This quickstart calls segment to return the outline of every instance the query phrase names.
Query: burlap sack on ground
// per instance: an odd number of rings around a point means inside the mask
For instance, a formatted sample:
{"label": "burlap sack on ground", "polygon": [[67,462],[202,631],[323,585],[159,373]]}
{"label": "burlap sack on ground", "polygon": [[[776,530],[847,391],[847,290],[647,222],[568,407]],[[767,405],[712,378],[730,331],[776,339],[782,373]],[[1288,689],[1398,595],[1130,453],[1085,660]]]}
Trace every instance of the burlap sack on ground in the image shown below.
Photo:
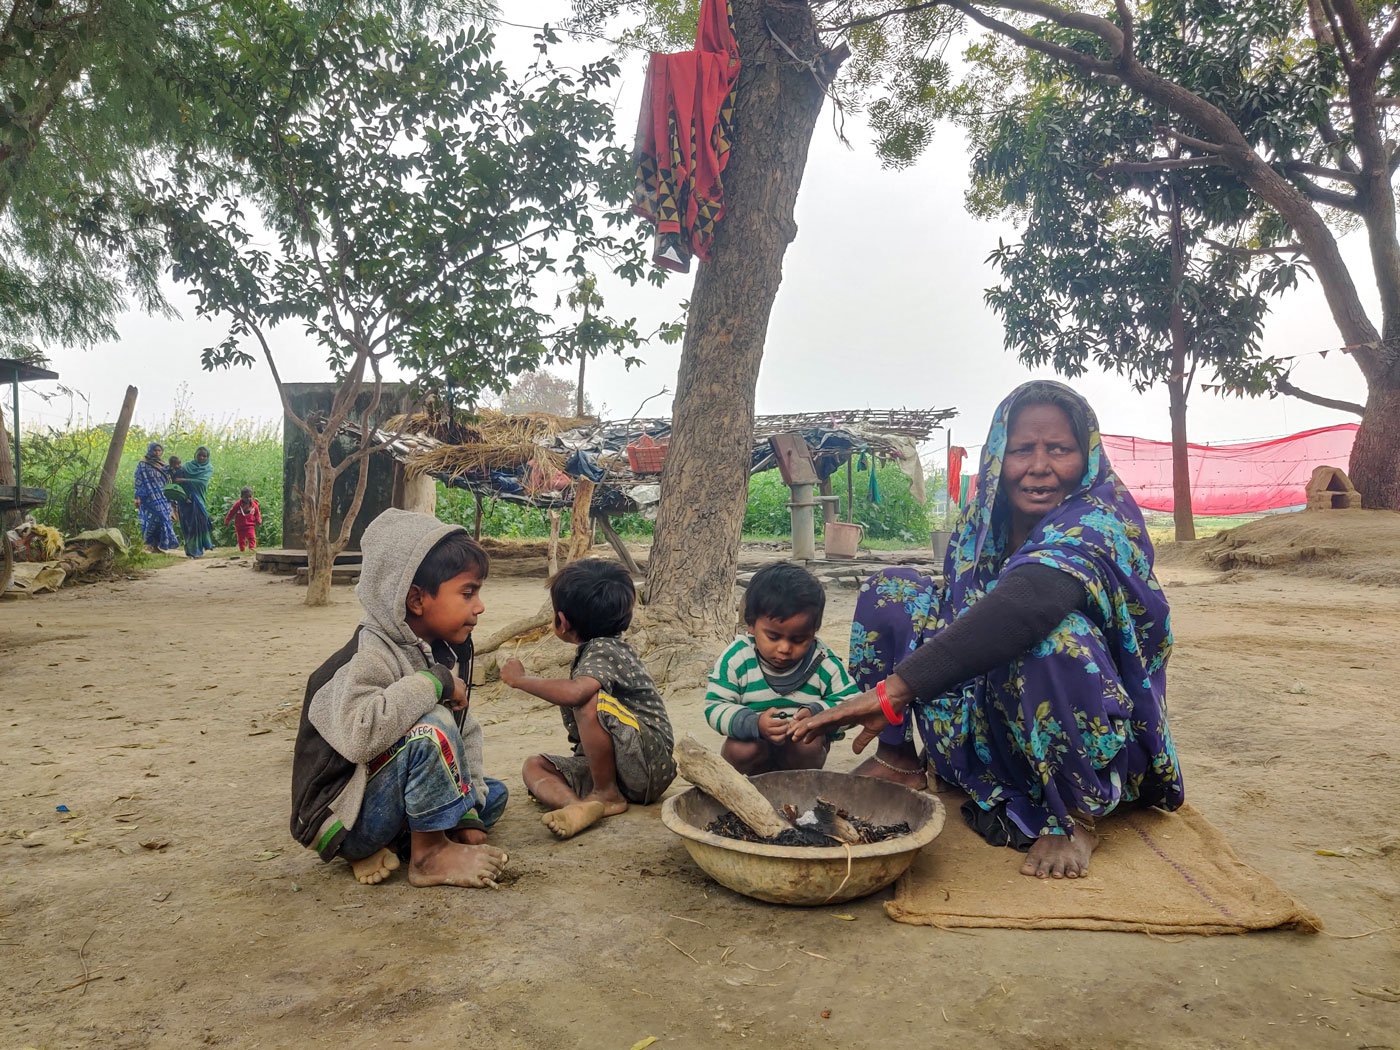
{"label": "burlap sack on ground", "polygon": [[1219,934],[1285,927],[1313,933],[1321,929],[1321,920],[1266,877],[1237,859],[1222,834],[1188,803],[1174,814],[1142,809],[1122,813],[1100,822],[1101,841],[1086,878],[1074,880],[1035,879],[1018,874],[1024,856],[1006,848],[993,848],[967,828],[958,811],[965,796],[947,791],[940,795],[950,814],[944,830],[897,883],[895,899],[886,903],[887,914],[898,921],[926,926],[1104,930],[1169,934]]}

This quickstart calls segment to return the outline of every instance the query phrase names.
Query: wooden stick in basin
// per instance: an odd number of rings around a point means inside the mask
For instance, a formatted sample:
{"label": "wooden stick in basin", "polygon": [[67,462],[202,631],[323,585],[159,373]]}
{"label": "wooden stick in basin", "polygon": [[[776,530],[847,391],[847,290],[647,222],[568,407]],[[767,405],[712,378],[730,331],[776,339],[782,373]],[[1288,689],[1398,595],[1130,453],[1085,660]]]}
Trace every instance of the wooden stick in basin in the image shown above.
{"label": "wooden stick in basin", "polygon": [[681,776],[729,809],[746,825],[762,838],[772,838],[792,826],[749,780],[718,755],[701,745],[689,734],[676,743],[673,754]]}

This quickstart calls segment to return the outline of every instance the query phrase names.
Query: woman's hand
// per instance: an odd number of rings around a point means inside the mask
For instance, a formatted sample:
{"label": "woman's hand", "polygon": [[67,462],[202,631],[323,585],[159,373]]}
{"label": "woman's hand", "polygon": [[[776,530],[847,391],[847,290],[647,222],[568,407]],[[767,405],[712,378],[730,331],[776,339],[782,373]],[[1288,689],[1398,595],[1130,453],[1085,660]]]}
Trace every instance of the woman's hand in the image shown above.
{"label": "woman's hand", "polygon": [[792,739],[799,744],[832,730],[860,725],[861,731],[853,743],[853,752],[860,753],[873,740],[890,725],[881,711],[878,696],[871,690],[845,701],[826,711],[803,720],[792,727]]}
{"label": "woman's hand", "polygon": [[[792,739],[799,743],[835,729],[859,726],[861,731],[852,745],[853,752],[859,754],[891,724],[884,715],[877,692],[872,689],[839,704],[835,707],[794,724],[792,730]],[[897,712],[907,707],[911,699],[907,686],[895,675],[885,681],[888,697]]]}

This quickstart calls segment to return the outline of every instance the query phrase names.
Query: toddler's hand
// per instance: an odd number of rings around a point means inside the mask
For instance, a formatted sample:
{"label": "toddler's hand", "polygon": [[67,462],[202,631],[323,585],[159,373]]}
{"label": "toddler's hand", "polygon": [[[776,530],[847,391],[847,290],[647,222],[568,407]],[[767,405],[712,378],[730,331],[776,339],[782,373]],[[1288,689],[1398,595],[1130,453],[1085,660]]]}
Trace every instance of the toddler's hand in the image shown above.
{"label": "toddler's hand", "polygon": [[523,664],[516,658],[512,657],[500,665],[499,672],[501,680],[508,686],[514,688],[516,682],[525,674]]}
{"label": "toddler's hand", "polygon": [[463,710],[469,706],[469,697],[467,685],[462,679],[453,673],[452,680],[452,692],[446,702],[450,709],[457,711]]}
{"label": "toddler's hand", "polygon": [[774,712],[764,711],[758,717],[758,730],[761,738],[772,744],[781,744],[786,741],[791,731],[790,719],[778,717]]}

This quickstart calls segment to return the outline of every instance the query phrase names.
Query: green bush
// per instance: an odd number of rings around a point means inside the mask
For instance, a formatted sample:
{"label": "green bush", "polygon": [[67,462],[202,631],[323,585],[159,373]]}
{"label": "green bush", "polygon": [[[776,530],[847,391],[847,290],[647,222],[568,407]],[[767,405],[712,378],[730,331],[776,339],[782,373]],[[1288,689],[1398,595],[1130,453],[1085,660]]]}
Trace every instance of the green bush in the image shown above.
{"label": "green bush", "polygon": [[[222,521],[244,485],[252,487],[262,509],[264,524],[259,530],[260,546],[281,546],[283,444],[277,424],[242,421],[217,423],[194,420],[178,413],[163,426],[149,430],[133,426],[124,445],[107,523],[120,529],[134,546],[140,543],[139,523],[134,504],[134,471],[151,440],[160,441],[168,455],[191,459],[200,444],[209,447],[214,472],[206,495],[217,541],[222,545],[236,545],[233,529]],[[97,427],[27,432],[21,439],[25,484],[47,488],[50,502],[35,512],[36,519],[70,535],[91,526],[90,509],[111,436],[111,425]]]}
{"label": "green bush", "polygon": [[[259,532],[260,546],[281,546],[283,449],[278,424],[238,421],[220,423],[193,419],[183,408],[162,425],[148,429],[133,427],[125,444],[107,523],[121,529],[135,547],[140,545],[139,525],[133,503],[134,471],[150,440],[160,440],[167,453],[189,459],[200,444],[209,447],[215,471],[207,495],[216,538],[221,545],[236,544],[232,528],[222,520],[244,485],[251,486],[262,507],[264,523]],[[50,502],[34,516],[70,535],[90,525],[86,517],[112,433],[109,426],[26,432],[22,439],[25,482],[49,490]],[[921,546],[927,542],[930,512],[911,497],[909,479],[892,464],[876,469],[881,503],[869,501],[869,472],[856,471],[854,521],[865,526],[867,538]],[[746,535],[785,537],[790,535],[789,492],[776,469],[751,477],[743,530]],[[501,500],[487,500],[483,517],[483,534],[506,538],[546,538],[550,531],[546,512]],[[438,484],[438,516],[471,529],[476,512],[473,494]],[[639,513],[614,517],[616,531],[629,538],[651,537],[655,523]],[[845,521],[845,470],[833,477],[833,488],[840,496],[840,518]],[[569,512],[564,512],[563,530],[567,533]]]}
{"label": "green bush", "polygon": [[[920,504],[911,493],[911,480],[893,463],[876,468],[876,480],[880,496],[880,503],[871,502],[869,491],[869,473],[856,470],[854,477],[854,506],[853,521],[864,526],[866,536],[878,539],[899,540],[920,548],[929,542],[931,504]],[[834,489],[840,496],[839,520],[847,521],[845,474],[844,469],[833,478]]]}
{"label": "green bush", "polygon": [[[880,498],[880,503],[871,502],[869,491],[869,471],[856,470],[854,477],[854,512],[849,519],[863,526],[867,538],[896,540],[921,547],[928,539],[930,514],[928,506],[919,504],[912,496],[910,479],[893,463],[876,468],[876,477]],[[790,511],[787,506],[791,491],[784,485],[778,472],[773,470],[751,477],[744,529],[745,534],[769,536],[789,536],[791,529]],[[833,491],[839,495],[838,516],[841,521],[847,521],[846,477],[844,468],[832,477]],[[822,535],[822,519],[818,514],[817,534]]]}

